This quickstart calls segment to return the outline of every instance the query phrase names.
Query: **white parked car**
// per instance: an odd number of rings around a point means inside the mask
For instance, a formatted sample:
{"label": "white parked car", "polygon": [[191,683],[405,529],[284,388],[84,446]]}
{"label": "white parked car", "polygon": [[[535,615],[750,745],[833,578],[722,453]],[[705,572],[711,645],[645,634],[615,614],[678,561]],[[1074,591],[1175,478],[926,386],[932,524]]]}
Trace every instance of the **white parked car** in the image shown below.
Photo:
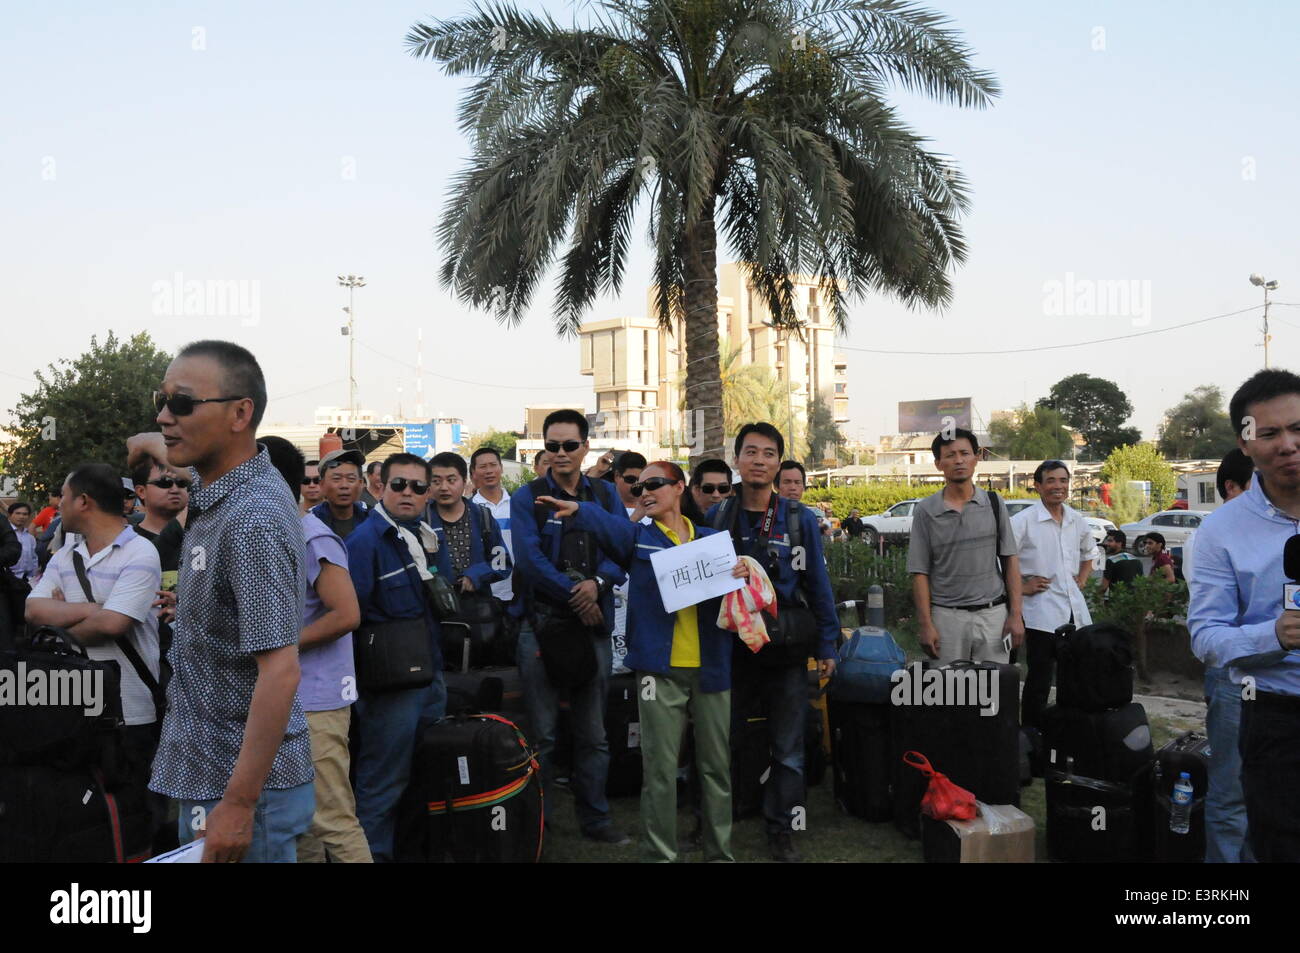
{"label": "white parked car", "polygon": [[883,513],[862,518],[864,527],[863,540],[871,546],[876,547],[882,537],[888,540],[897,540],[909,535],[915,506],[920,502],[920,497],[896,503]]}
{"label": "white parked car", "polygon": [[[1098,548],[1098,555],[1094,564],[1097,569],[1104,569],[1105,561],[1105,555],[1101,548],[1102,542],[1109,531],[1116,528],[1114,523],[1103,518],[1081,513],[1083,518],[1090,528],[1093,539]],[[1004,500],[1009,516],[1013,516],[1039,501],[1031,499]]]}
{"label": "white parked car", "polygon": [[1185,545],[1208,513],[1194,510],[1166,510],[1148,516],[1137,522],[1123,525],[1121,529],[1125,532],[1129,546],[1136,553],[1142,555],[1138,548],[1138,542],[1150,532],[1158,532],[1164,537],[1167,551]]}

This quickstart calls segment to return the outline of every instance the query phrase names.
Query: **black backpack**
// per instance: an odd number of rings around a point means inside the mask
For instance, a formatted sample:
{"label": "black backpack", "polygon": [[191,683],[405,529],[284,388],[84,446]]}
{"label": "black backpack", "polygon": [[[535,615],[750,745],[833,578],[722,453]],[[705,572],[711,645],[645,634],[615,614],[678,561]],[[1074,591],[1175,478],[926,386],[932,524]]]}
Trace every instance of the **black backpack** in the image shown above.
{"label": "black backpack", "polygon": [[1063,625],[1055,631],[1058,638],[1057,704],[1087,712],[1100,712],[1121,707],[1132,701],[1134,668],[1131,639],[1127,631],[1109,623],[1096,623],[1076,630],[1072,625]]}

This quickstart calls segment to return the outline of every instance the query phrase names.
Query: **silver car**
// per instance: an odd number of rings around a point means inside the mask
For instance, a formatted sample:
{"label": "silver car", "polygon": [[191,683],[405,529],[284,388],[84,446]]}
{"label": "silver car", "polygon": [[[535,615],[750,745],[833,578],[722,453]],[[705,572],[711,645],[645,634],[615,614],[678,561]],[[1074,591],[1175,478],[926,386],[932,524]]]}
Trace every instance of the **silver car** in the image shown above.
{"label": "silver car", "polygon": [[1125,532],[1129,545],[1133,552],[1142,555],[1139,544],[1148,533],[1157,532],[1164,537],[1167,549],[1184,546],[1208,513],[1194,510],[1167,510],[1152,514],[1139,521],[1123,525],[1121,529]]}

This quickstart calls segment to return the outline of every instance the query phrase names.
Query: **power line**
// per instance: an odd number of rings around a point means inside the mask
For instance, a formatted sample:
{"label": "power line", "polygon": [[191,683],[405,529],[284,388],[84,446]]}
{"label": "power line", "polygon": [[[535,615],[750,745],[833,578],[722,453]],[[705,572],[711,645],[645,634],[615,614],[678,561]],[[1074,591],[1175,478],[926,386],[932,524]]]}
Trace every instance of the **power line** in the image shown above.
{"label": "power line", "polygon": [[844,345],[836,346],[837,350],[888,355],[919,356],[976,356],[1026,353],[1082,347],[1130,339],[1168,332],[1244,314],[1261,309],[1262,304],[1236,311],[1212,316],[1162,328],[1105,338],[1067,344],[1044,345],[1025,348],[988,350],[953,351],[890,350],[855,347]]}
{"label": "power line", "polygon": [[282,400],[297,396],[337,384],[348,378],[336,378],[336,379],[294,392],[287,394],[277,395],[272,397],[268,400]]}
{"label": "power line", "polygon": [[[583,387],[581,384],[569,386],[551,386],[541,387],[529,385],[516,385],[484,382],[461,379],[424,370],[423,374],[431,377],[466,385],[500,389],[536,391],[570,391]],[[378,355],[414,371],[419,371],[418,367],[379,351],[362,341],[357,341],[358,345]]]}

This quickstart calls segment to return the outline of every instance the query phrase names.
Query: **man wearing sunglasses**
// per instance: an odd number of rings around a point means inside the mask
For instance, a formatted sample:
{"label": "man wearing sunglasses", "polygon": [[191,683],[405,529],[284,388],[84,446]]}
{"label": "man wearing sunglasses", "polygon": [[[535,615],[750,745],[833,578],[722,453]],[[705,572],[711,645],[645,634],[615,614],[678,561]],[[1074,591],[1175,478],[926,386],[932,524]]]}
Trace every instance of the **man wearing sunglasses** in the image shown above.
{"label": "man wearing sunglasses", "polygon": [[727,498],[733,489],[731,468],[721,459],[714,458],[701,461],[691,473],[690,484],[691,493],[700,512],[707,513],[711,507]]}
{"label": "man wearing sunglasses", "polygon": [[376,862],[392,862],[397,806],[408,783],[415,744],[424,729],[445,715],[446,691],[442,674],[441,627],[434,615],[424,587],[436,572],[446,575],[451,566],[434,530],[423,518],[429,494],[431,470],[429,462],[408,452],[388,456],[380,469],[385,488],[378,505],[346,540],[349,566],[364,627],[403,620],[423,620],[428,632],[433,679],[427,686],[386,691],[360,691],[356,706],[360,729],[356,763],[356,812]]}
{"label": "man wearing sunglasses", "polygon": [[322,484],[320,472],[320,461],[315,460],[305,462],[304,473],[299,489],[300,497],[300,515],[305,515],[322,501]]}
{"label": "man wearing sunglasses", "polygon": [[128,442],[130,466],[140,463],[142,453],[175,467],[190,467],[193,512],[187,522],[180,565],[167,712],[150,785],[154,791],[178,799],[181,842],[204,837],[203,862],[294,862],[297,839],[310,825],[315,805],[310,740],[297,690],[300,678],[298,648],[306,586],[304,535],[294,500],[255,435],[267,405],[266,383],[255,357],[243,347],[224,341],[201,341],[185,346],[171,363],[155,400],[162,435],[139,435]]}
{"label": "man wearing sunglasses", "polygon": [[[604,725],[607,688],[612,664],[613,587],[623,583],[627,575],[596,543],[592,534],[571,527],[534,502],[539,496],[593,502],[620,519],[628,518],[620,497],[602,480],[592,480],[580,470],[588,449],[588,423],[583,413],[567,409],[551,412],[544,421],[543,433],[550,471],[511,494],[511,524],[515,561],[515,592],[525,605],[518,646],[518,658],[525,699],[536,737],[531,740],[539,747],[546,806],[554,803],[550,795],[554,773],[552,754],[560,691],[551,673],[560,678],[559,644],[567,639],[584,639],[593,644],[580,646],[583,659],[589,647],[595,656],[595,674],[569,689],[575,745],[575,767],[572,787],[579,824],[584,837],[620,846],[631,842],[612,826],[605,790],[609,765],[609,750]],[[557,646],[546,661],[542,657],[539,643]]]}
{"label": "man wearing sunglasses", "polygon": [[[839,625],[816,517],[811,509],[778,495],[774,487],[785,447],[783,436],[771,423],[763,422],[744,425],[735,439],[734,448],[742,490],[712,509],[705,518],[712,528],[731,531],[737,554],[752,556],[764,567],[778,596],[778,614],[766,624],[791,626],[789,647],[768,644],[757,655],[737,639],[733,649],[732,684],[732,757],[746,734],[746,722],[758,712],[765,715],[771,754],[770,773],[763,790],[763,808],[771,857],[784,863],[801,860],[792,839],[799,811],[806,803],[804,744],[808,707],[807,657],[818,658],[821,678],[833,674]],[[798,519],[797,546],[789,526]]]}
{"label": "man wearing sunglasses", "polygon": [[345,541],[353,531],[367,519],[371,511],[359,500],[362,489],[362,469],[366,463],[364,457],[359,450],[339,449],[325,455],[320,462],[321,491],[324,501],[312,508],[311,512]]}

